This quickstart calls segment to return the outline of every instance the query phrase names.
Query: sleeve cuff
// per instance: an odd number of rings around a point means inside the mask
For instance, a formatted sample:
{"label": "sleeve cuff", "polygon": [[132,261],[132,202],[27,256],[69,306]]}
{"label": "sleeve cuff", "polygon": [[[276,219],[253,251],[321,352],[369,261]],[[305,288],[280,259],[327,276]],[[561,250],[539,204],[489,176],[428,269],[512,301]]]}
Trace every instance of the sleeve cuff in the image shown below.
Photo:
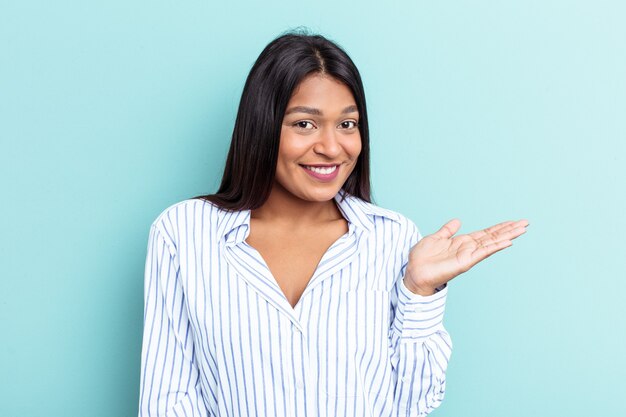
{"label": "sleeve cuff", "polygon": [[402,338],[421,338],[429,336],[438,331],[442,327],[448,288],[447,283],[437,288],[435,293],[428,296],[423,296],[412,292],[405,286],[403,278],[399,284],[399,306],[402,311]]}
{"label": "sleeve cuff", "polygon": [[447,283],[445,283],[439,287],[435,288],[435,293],[429,296],[425,296],[414,293],[406,287],[404,280],[405,279],[401,279],[400,286],[400,292],[406,299],[414,301],[429,301],[436,297],[434,296],[441,295],[440,293],[443,289],[447,289]]}

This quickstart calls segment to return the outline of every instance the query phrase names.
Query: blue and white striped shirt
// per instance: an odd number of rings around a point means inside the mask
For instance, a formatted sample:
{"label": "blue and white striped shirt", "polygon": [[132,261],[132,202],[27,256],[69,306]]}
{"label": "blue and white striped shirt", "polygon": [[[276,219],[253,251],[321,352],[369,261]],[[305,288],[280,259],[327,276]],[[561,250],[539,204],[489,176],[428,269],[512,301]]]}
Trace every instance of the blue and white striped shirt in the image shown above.
{"label": "blue and white striped shirt", "polygon": [[431,296],[420,296],[409,291],[402,282],[410,249],[422,236],[412,221],[400,214],[374,205],[350,195],[342,201],[340,192],[334,199],[348,223],[348,232],[334,242],[324,255],[295,307],[290,305],[260,254],[245,241],[250,229],[250,211],[225,211],[204,200],[190,199],[174,204],[163,211],[151,225],[145,268],[145,306],[141,372],[139,416],[285,416],[360,416],[425,416],[441,403],[445,388],[445,374],[452,347],[451,340],[443,325],[447,285]]}

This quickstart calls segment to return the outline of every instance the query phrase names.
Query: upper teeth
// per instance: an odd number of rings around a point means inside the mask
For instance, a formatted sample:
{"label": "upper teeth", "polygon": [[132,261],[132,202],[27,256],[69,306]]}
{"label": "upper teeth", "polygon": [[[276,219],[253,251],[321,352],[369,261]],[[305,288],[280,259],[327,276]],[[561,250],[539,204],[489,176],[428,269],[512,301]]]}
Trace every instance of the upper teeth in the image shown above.
{"label": "upper teeth", "polygon": [[335,171],[337,167],[336,164],[335,166],[327,167],[321,167],[305,166],[305,168],[317,173],[324,174],[329,174]]}

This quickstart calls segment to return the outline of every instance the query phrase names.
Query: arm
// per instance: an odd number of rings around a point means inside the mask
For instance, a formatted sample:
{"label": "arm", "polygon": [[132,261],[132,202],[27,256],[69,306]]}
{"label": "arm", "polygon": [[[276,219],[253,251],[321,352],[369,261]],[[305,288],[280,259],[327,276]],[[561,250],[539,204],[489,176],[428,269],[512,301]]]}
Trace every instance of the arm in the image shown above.
{"label": "arm", "polygon": [[394,298],[396,303],[396,312],[391,330],[392,364],[396,378],[394,405],[395,415],[404,416],[425,416],[440,405],[444,397],[446,369],[451,355],[452,343],[449,335],[442,324],[447,292],[447,286],[430,296],[420,296],[409,291],[400,278],[396,287]]}
{"label": "arm", "polygon": [[525,220],[503,222],[485,229],[467,234],[454,236],[462,225],[458,219],[453,219],[433,234],[422,238],[415,225],[409,221],[411,233],[409,254],[404,251],[401,271],[395,285],[391,300],[394,315],[390,334],[392,353],[392,362],[397,378],[394,404],[399,415],[424,416],[442,402],[445,385],[445,374],[452,347],[451,341],[442,324],[447,292],[447,282],[493,254],[512,245],[511,241],[524,233],[529,223]]}
{"label": "arm", "polygon": [[[426,296],[415,294],[408,289],[403,281],[408,262],[408,252],[391,295],[391,301],[394,312],[390,335],[390,342],[392,350],[391,360],[396,383],[394,397],[394,415],[403,416],[425,416],[440,405],[444,397],[446,369],[451,355],[452,343],[449,335],[442,325],[448,288],[445,284],[439,287],[434,294]],[[411,223],[412,231],[409,248],[422,238],[416,226]]]}
{"label": "arm", "polygon": [[185,296],[179,278],[180,267],[174,246],[159,229],[157,225],[153,224],[150,231],[145,270],[144,305],[144,324],[141,362],[139,416],[174,416],[199,417],[208,415],[199,386],[199,372],[194,359],[193,339],[184,300]]}

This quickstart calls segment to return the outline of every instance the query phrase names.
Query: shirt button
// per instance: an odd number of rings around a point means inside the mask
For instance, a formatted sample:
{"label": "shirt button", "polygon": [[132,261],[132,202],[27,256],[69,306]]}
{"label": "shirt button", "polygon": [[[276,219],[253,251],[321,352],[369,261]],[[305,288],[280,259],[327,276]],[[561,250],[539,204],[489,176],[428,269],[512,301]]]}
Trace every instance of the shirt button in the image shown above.
{"label": "shirt button", "polygon": [[302,381],[298,380],[297,382],[296,380],[296,388],[300,390],[304,388],[304,385]]}
{"label": "shirt button", "polygon": [[403,380],[401,381],[407,383],[411,381],[411,377],[406,376],[401,378]]}

